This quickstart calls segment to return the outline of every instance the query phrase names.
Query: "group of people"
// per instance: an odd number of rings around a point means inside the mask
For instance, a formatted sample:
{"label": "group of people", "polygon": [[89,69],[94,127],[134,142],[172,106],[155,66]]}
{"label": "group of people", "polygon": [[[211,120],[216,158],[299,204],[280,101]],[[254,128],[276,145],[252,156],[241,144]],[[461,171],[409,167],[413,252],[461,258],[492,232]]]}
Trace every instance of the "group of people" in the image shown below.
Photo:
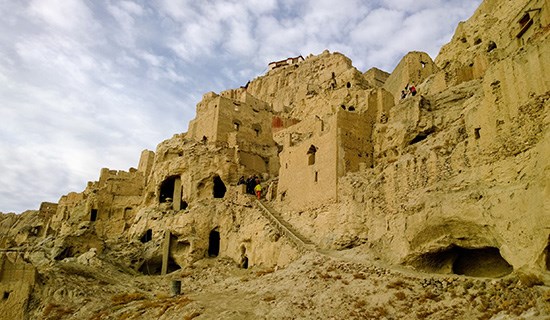
{"label": "group of people", "polygon": [[402,90],[401,95],[401,99],[405,99],[407,96],[409,94],[413,96],[415,96],[417,93],[417,91],[413,83],[412,85],[407,84],[404,90]]}
{"label": "group of people", "polygon": [[255,194],[258,200],[260,200],[262,191],[262,188],[259,177],[255,175],[251,176],[250,176],[245,180],[244,176],[241,176],[237,184],[237,185],[241,185],[242,184],[246,185],[246,193],[254,195]]}

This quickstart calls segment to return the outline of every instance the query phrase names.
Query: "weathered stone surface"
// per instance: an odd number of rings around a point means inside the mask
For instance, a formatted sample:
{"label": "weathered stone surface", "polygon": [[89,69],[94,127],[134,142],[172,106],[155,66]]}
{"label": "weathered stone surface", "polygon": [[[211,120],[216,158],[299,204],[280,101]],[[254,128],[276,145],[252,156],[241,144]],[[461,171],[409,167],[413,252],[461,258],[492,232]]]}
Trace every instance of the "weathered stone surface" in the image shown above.
{"label": "weathered stone surface", "polygon": [[[343,54],[327,52],[275,66],[243,87],[204,95],[188,130],[160,143],[155,151],[143,150],[137,168],[126,171],[102,169],[98,181],[89,182],[84,191],[68,193],[56,203],[44,203],[39,210],[0,216],[0,247],[3,251],[0,279],[0,294],[5,293],[0,309],[15,318],[85,318],[132,317],[174,319],[183,317],[257,319],[260,315],[269,318],[366,318],[427,318],[548,317],[550,295],[545,285],[550,284],[550,77],[550,5],[548,0],[484,1],[470,20],[459,24],[452,40],[433,61],[426,53],[410,52],[390,74],[374,68],[362,73]],[[262,182],[265,207],[261,207],[238,181],[254,176]],[[183,297],[168,297],[172,280],[182,281]],[[401,98],[401,90],[414,83],[418,94]]]}

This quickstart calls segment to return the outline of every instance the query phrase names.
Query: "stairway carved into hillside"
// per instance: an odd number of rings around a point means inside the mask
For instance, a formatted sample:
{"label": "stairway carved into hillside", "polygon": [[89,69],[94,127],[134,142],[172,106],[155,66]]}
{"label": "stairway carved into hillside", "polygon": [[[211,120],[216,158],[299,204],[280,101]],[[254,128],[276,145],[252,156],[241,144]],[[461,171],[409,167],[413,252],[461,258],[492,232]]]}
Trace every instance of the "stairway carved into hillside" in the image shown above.
{"label": "stairway carved into hillside", "polygon": [[295,230],[293,226],[287,222],[283,220],[280,214],[275,210],[268,205],[259,200],[255,200],[263,216],[270,221],[271,224],[281,233],[289,239],[299,249],[305,251],[316,251],[316,247],[315,244]]}

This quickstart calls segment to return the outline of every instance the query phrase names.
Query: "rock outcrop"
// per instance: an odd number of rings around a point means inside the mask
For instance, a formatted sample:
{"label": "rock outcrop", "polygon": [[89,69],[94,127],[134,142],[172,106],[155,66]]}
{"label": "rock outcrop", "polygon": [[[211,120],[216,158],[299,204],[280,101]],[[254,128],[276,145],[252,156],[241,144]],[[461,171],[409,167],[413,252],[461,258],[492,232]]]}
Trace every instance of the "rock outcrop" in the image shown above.
{"label": "rock outcrop", "polygon": [[[399,287],[412,278],[437,277],[433,290],[444,296],[447,286],[453,297],[470,294],[478,309],[470,310],[467,302],[461,308],[475,318],[518,310],[548,316],[549,290],[531,287],[550,284],[550,77],[550,3],[546,0],[497,1],[485,0],[470,20],[460,23],[451,42],[444,46],[435,61],[423,52],[409,52],[390,74],[374,68],[361,73],[344,54],[327,52],[278,64],[243,87],[204,95],[188,130],[160,143],[155,151],[143,150],[137,167],[124,171],[101,169],[99,181],[89,182],[84,191],[67,194],[56,203],[44,203],[39,210],[0,216],[0,290],[4,290],[0,312],[13,318],[69,316],[77,304],[86,305],[75,317],[102,318],[117,312],[113,306],[124,305],[128,314],[150,314],[135,301],[154,299],[145,287],[165,287],[170,279],[182,279],[197,300],[212,280],[202,278],[217,261],[223,261],[221,270],[229,270],[229,264],[267,274],[274,272],[263,285],[260,279],[251,281],[260,292],[282,280],[275,270],[286,267],[292,277],[308,277],[308,286],[321,290],[320,282],[335,277],[366,278],[357,264],[365,264],[368,273],[403,279]],[[492,306],[484,289],[488,280],[492,290],[503,290],[516,300],[527,294],[535,302]],[[271,318],[320,316],[302,311],[309,308],[287,305],[286,313],[270,306],[247,306],[268,310]],[[190,300],[161,300],[166,302],[164,319],[173,319],[180,307],[192,316]],[[247,179],[262,184],[264,206],[248,193]],[[85,284],[112,297],[112,306],[85,292]],[[324,273],[314,274],[311,268],[336,264]],[[254,318],[254,314],[240,310],[233,318]],[[415,310],[419,318],[438,311]],[[480,278],[473,292],[470,277]],[[227,279],[224,286],[242,289]],[[379,318],[388,315],[373,305]],[[455,317],[443,312],[434,318]],[[403,291],[395,297],[407,302]],[[354,310],[341,306],[352,318]],[[348,294],[364,294],[354,288]],[[190,280],[201,278],[202,286]],[[265,296],[263,302],[277,299]]]}

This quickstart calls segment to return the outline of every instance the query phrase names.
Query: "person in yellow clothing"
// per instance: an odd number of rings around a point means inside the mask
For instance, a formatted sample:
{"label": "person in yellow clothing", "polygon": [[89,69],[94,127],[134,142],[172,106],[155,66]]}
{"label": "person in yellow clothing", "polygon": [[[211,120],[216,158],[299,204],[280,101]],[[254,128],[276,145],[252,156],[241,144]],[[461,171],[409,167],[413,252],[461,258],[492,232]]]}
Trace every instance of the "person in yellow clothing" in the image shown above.
{"label": "person in yellow clothing", "polygon": [[255,186],[254,190],[256,194],[258,200],[260,200],[261,197],[262,187],[260,183],[259,183]]}

